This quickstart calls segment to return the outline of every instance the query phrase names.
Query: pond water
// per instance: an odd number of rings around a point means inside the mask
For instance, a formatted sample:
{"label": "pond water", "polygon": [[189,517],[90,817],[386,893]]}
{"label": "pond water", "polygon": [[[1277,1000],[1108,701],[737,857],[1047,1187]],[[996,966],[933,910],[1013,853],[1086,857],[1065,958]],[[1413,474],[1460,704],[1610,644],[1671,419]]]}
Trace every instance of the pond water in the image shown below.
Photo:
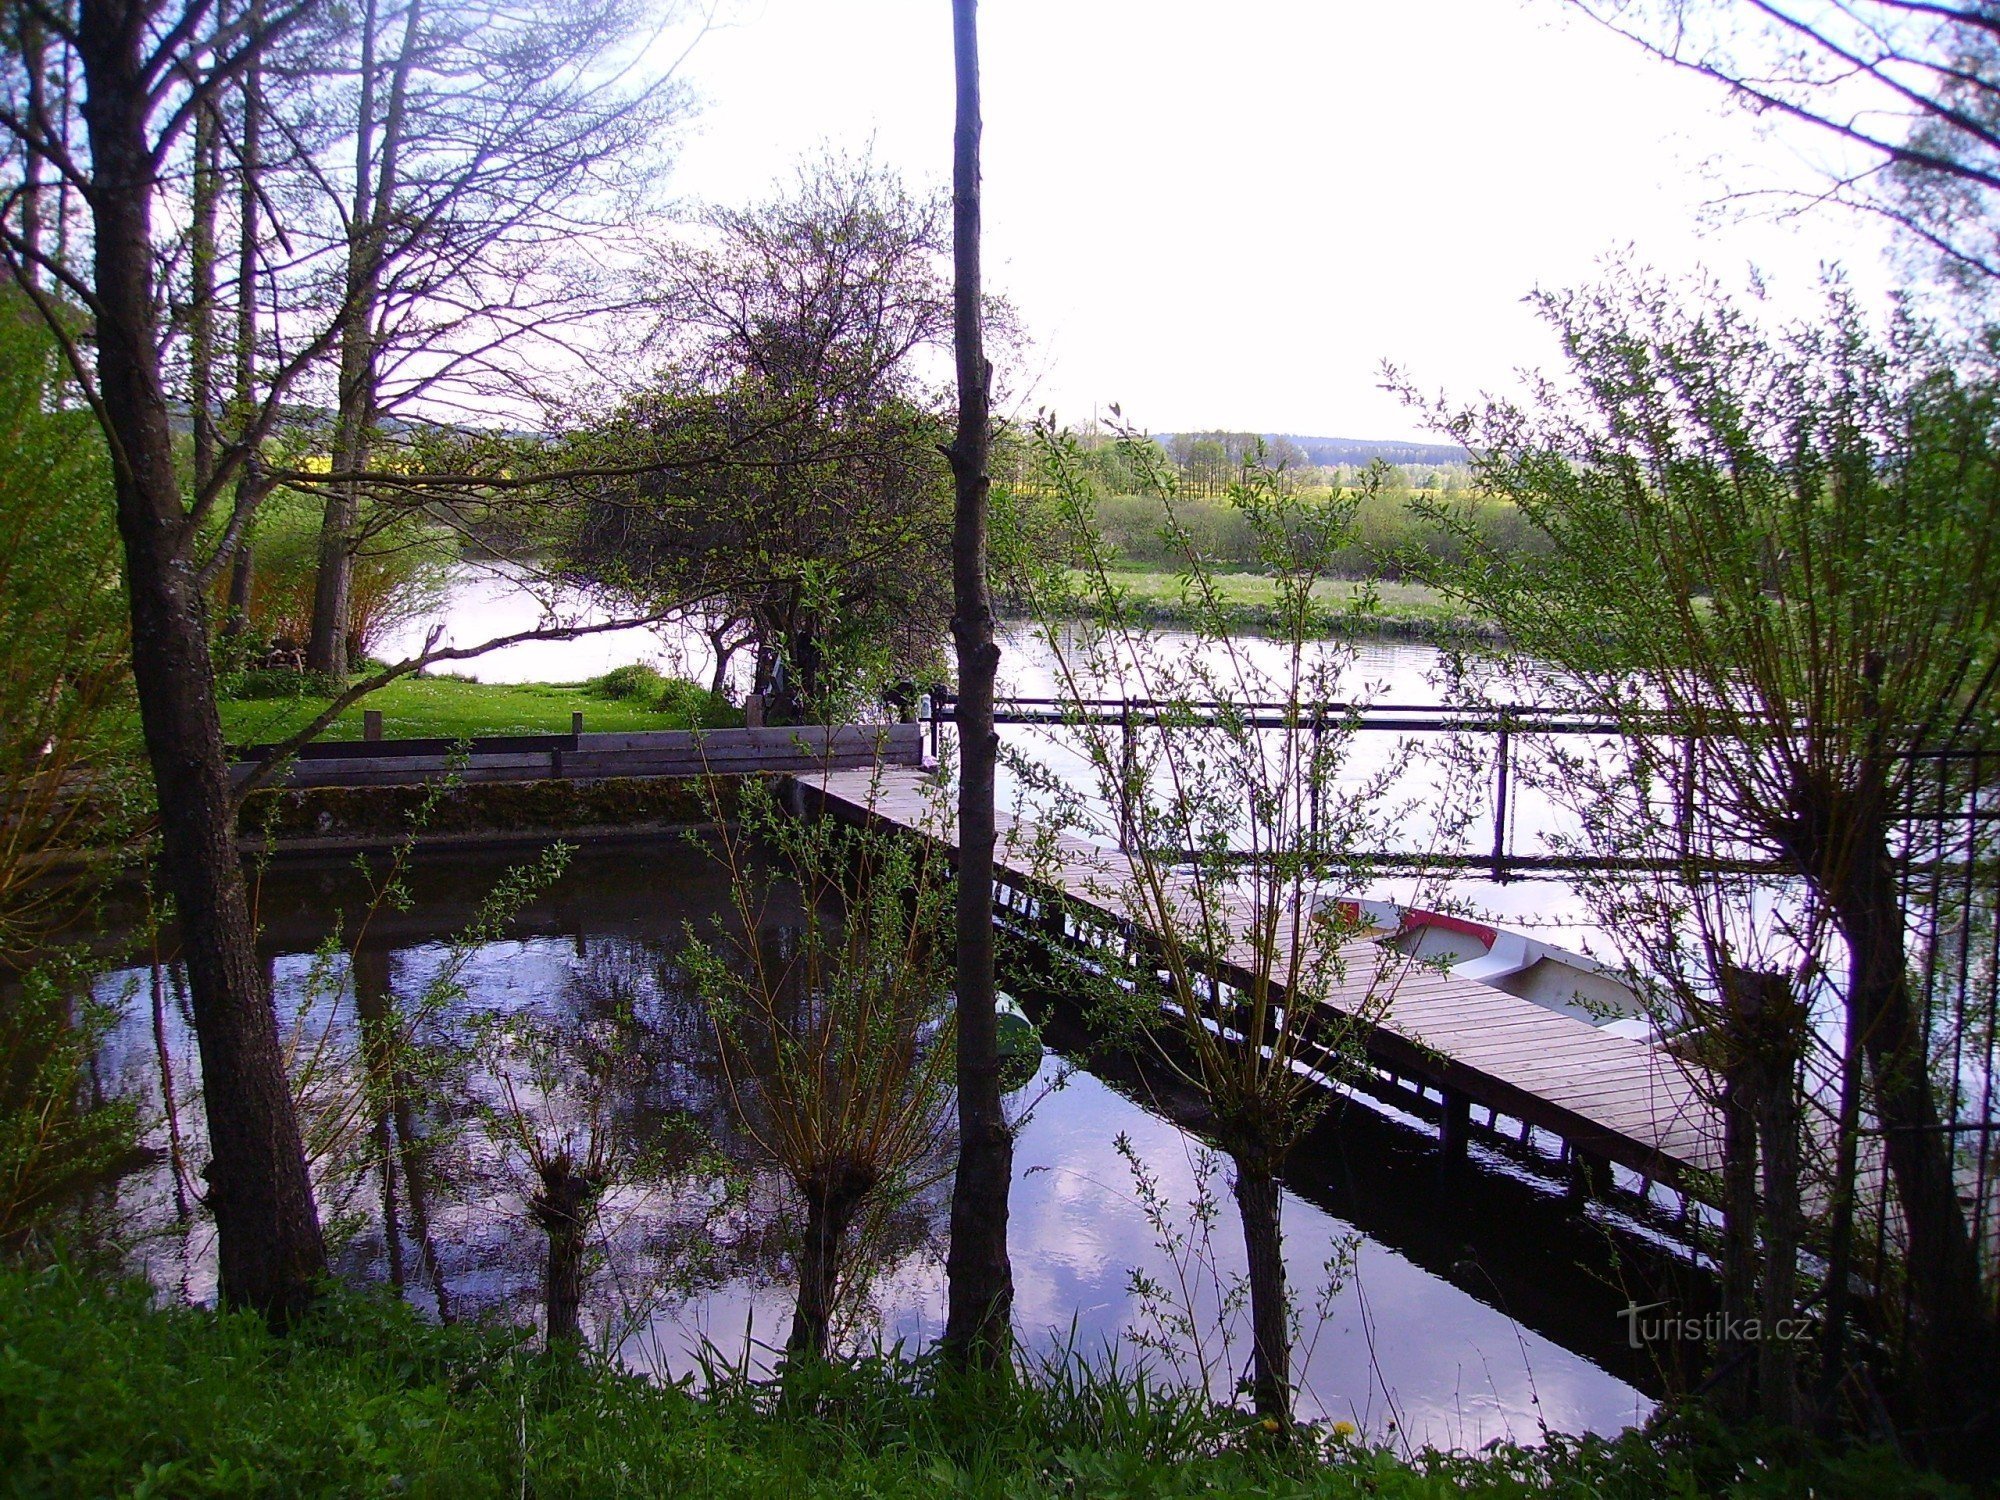
{"label": "pond water", "polygon": [[[707,851],[666,839],[589,845],[501,936],[468,945],[456,939],[511,860],[495,853],[424,856],[409,869],[410,906],[372,912],[363,878],[347,863],[278,862],[260,878],[259,915],[281,1016],[317,1072],[318,1172],[344,1275],[395,1281],[433,1315],[536,1317],[543,1240],[526,1213],[528,1177],[493,1126],[505,1064],[440,1062],[448,1087],[407,1090],[400,1104],[368,1084],[369,1025],[414,1013],[419,1040],[436,1044],[486,1017],[533,1014],[564,1025],[629,1014],[621,1042],[636,1061],[602,1103],[649,1165],[614,1186],[600,1215],[586,1326],[631,1366],[674,1378],[712,1357],[768,1369],[791,1319],[795,1204],[733,1119],[711,1028],[680,963],[689,922],[703,928],[725,911],[727,887]],[[1471,1166],[1444,1167],[1430,1125],[1346,1100],[1297,1149],[1286,1172],[1285,1249],[1304,1324],[1295,1364],[1302,1410],[1404,1442],[1466,1446],[1553,1429],[1614,1431],[1649,1412],[1659,1373],[1625,1342],[1620,1277],[1652,1248],[1500,1151],[1475,1147]],[[1243,1260],[1226,1174],[1201,1142],[1199,1110],[1171,1078],[1098,1051],[1062,997],[1026,995],[1052,1045],[1037,1081],[1009,1098],[1019,1122],[1012,1218],[1017,1332],[1029,1350],[1135,1360],[1228,1397],[1249,1353],[1242,1315],[1220,1308]],[[926,1345],[942,1330],[948,1149],[924,1185],[856,1236],[866,1250],[840,1327],[847,1346]],[[105,1066],[159,1105],[165,1054],[189,1161],[199,1164],[198,1070],[173,968],[138,964],[105,977],[102,992],[129,1001]],[[635,659],[705,682],[714,665],[698,630],[666,626],[513,646],[454,668],[489,681],[579,681]],[[605,619],[586,599],[531,588],[521,570],[502,564],[462,567],[438,612],[376,648],[391,657],[418,648],[432,628],[461,645],[549,623]],[[1498,881],[1468,873],[1453,878],[1448,896],[1495,921],[1601,956],[1618,956],[1575,885],[1559,878]],[[182,1218],[167,1165],[121,1187],[155,1277],[195,1298],[213,1295],[213,1248],[199,1219]],[[1324,649],[1349,655],[1346,695],[1399,705],[1445,702],[1439,653],[1423,644],[1383,640]],[[1055,654],[1026,624],[1004,630],[1001,694],[1034,698],[1050,692]],[[1421,843],[1447,777],[1421,744],[1398,784],[1400,835]],[[1063,732],[1013,725],[1003,738],[1088,795],[1095,778]],[[1561,837],[1571,815],[1530,790],[1510,807],[1509,848],[1530,853]],[[732,1194],[672,1143],[674,1121],[691,1120],[734,1162]],[[1399,753],[1397,736],[1360,735],[1346,777],[1357,782]],[[543,1116],[572,1107],[523,1077],[514,1094]],[[1408,899],[1412,882],[1387,877],[1366,894]],[[1268,666],[1271,643],[1243,637],[1232,646]],[[1162,631],[1160,650],[1186,651],[1187,635]],[[1467,837],[1490,848],[1491,824],[1474,820]],[[1470,784],[1490,789],[1491,766],[1472,765]],[[1153,1183],[1151,1219],[1137,1174]]]}
{"label": "pond water", "polygon": [[[514,563],[461,563],[435,613],[408,623],[375,649],[389,657],[417,651],[433,629],[444,644],[467,645],[553,623],[588,624],[611,618],[601,605],[574,591],[544,583]],[[604,632],[567,641],[523,642],[453,666],[453,670],[486,682],[580,682],[628,662],[645,661],[671,673],[707,683],[715,667],[711,647],[695,627],[673,623]],[[1452,877],[1448,896],[1488,919],[1615,963],[1627,957],[1598,921],[1575,883],[1558,877],[1490,879],[1470,870]],[[1379,704],[1434,705],[1447,701],[1443,655],[1423,642],[1383,638],[1324,646],[1349,661],[1342,682],[1349,696]],[[1402,846],[1418,849],[1434,826],[1436,801],[1445,776],[1443,735],[1359,735],[1342,781],[1356,786],[1409,744],[1412,756],[1392,796]],[[1581,830],[1578,815],[1517,774],[1508,809],[1507,849],[1516,854],[1543,854]],[[1047,696],[1054,689],[1053,652],[1031,624],[1003,621],[1000,694],[1015,697]],[[1059,732],[1009,725],[1002,738],[1011,749],[1049,765],[1080,791],[1094,790],[1094,779],[1073,741]],[[1461,795],[1488,800],[1493,781],[1489,747],[1474,747],[1460,766]],[[1468,847],[1491,850],[1491,801],[1482,799],[1463,833]],[[1255,669],[1277,670],[1273,643],[1245,635],[1235,641]],[[1366,894],[1395,900],[1419,894],[1411,880],[1389,877]],[[1158,631],[1158,650],[1168,656],[1188,650],[1192,638],[1184,631]],[[747,689],[748,660],[741,654],[731,666],[737,692]],[[1003,805],[1012,805],[1016,782],[1003,765],[1000,792]],[[1608,745],[1571,741],[1567,748],[1609,755]]]}
{"label": "pond water", "polygon": [[[603,1102],[635,1150],[671,1139],[669,1121],[693,1120],[736,1161],[748,1188],[725,1201],[712,1171],[670,1154],[615,1187],[601,1213],[585,1321],[595,1337],[634,1367],[673,1377],[695,1369],[704,1339],[724,1358],[768,1367],[790,1321],[793,1204],[733,1123],[710,1028],[679,963],[688,922],[702,928],[723,911],[727,891],[707,851],[669,839],[591,846],[498,937],[466,946],[454,941],[511,860],[494,852],[421,858],[409,870],[410,907],[370,915],[362,877],[346,862],[277,864],[258,883],[263,942],[296,1055],[315,1060],[309,1128],[322,1148],[317,1169],[344,1276],[394,1280],[431,1314],[536,1317],[543,1242],[526,1214],[527,1177],[466,1100],[499,1098],[493,1070],[441,1071],[434,1099],[412,1086],[399,1103],[367,1088],[366,1021],[400,1013],[433,1043],[482,1015],[536,1014],[563,1024],[628,1013],[624,1042],[637,1060]],[[1489,1151],[1447,1171],[1428,1131],[1345,1102],[1297,1150],[1286,1176],[1285,1248],[1303,1315],[1300,1408],[1401,1440],[1470,1446],[1541,1429],[1612,1431],[1647,1414],[1652,1372],[1624,1346],[1623,1297],[1611,1293],[1613,1229]],[[1168,1333],[1173,1355],[1146,1355],[1163,1372],[1211,1383],[1225,1397],[1248,1349],[1242,1327],[1226,1342],[1216,1330],[1218,1286],[1241,1274],[1242,1250],[1225,1177],[1185,1122],[1199,1114],[1168,1082],[1115,1055],[1080,1067],[1087,1035],[1061,1004],[1029,995],[1052,1045],[1037,1083],[1009,1097],[1020,1124],[1012,1223],[1017,1329],[1027,1348],[1133,1360],[1175,1313],[1135,1293],[1135,1272],[1184,1294],[1198,1337]],[[865,1266],[843,1322],[846,1343],[925,1345],[942,1329],[946,1154],[937,1178],[859,1235]],[[106,976],[101,991],[128,1004],[103,1061],[107,1077],[160,1104],[158,1051],[169,1053],[187,1158],[201,1160],[197,1071],[176,975],[141,962]],[[144,1230],[139,1251],[160,1283],[200,1299],[213,1294],[213,1248],[205,1222],[176,1217],[172,1171],[165,1165],[124,1182],[119,1203]],[[1166,1228],[1150,1224],[1136,1189],[1133,1162],[1155,1177]],[[1208,1240],[1191,1209],[1205,1187],[1221,1208]],[[456,990],[426,1002],[428,982],[455,966]],[[1352,1259],[1330,1289],[1324,1266],[1346,1253]],[[569,1107],[521,1086],[534,1110]],[[353,954],[321,948],[338,930]],[[1192,1236],[1182,1256],[1162,1241]]]}

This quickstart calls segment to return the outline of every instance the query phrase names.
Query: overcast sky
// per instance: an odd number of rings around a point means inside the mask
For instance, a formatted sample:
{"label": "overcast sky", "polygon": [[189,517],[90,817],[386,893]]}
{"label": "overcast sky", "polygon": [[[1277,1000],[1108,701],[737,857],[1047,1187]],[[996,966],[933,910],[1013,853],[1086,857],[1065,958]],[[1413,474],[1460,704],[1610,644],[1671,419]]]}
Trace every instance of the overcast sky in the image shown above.
{"label": "overcast sky", "polygon": [[[1828,144],[1804,132],[1764,134],[1708,84],[1662,67],[1554,0],[989,0],[981,7],[988,280],[1017,304],[1035,344],[1013,384],[1072,421],[1113,402],[1152,431],[1218,427],[1360,437],[1423,436],[1420,424],[1379,386],[1381,361],[1392,358],[1425,386],[1465,396],[1509,384],[1517,367],[1551,363],[1554,347],[1521,299],[1535,287],[1574,285],[1622,246],[1664,271],[1707,267],[1733,287],[1761,271],[1781,305],[1804,306],[1823,260],[1839,260],[1872,297],[1894,284],[1870,229],[1833,212],[1704,227],[1703,207],[1729,188],[1812,185]],[[874,151],[916,183],[948,182],[952,99],[948,0],[724,0],[727,24],[699,40],[683,68],[702,105],[675,167],[674,192],[731,203],[757,197],[819,143]]]}

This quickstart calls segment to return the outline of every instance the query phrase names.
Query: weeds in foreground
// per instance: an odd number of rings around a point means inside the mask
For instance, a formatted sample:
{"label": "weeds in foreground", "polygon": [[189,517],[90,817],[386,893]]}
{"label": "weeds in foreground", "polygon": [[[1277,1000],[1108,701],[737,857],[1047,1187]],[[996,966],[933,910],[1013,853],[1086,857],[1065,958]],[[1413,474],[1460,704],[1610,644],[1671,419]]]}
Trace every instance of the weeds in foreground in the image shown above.
{"label": "weeds in foreground", "polygon": [[1309,1429],[1279,1449],[1241,1417],[1109,1360],[1095,1367],[1069,1350],[1000,1378],[947,1385],[936,1364],[892,1351],[791,1373],[781,1406],[774,1384],[726,1379],[709,1391],[652,1383],[596,1360],[547,1360],[520,1330],[431,1325],[394,1298],[330,1291],[304,1329],[278,1340],[253,1317],[156,1306],[142,1283],[104,1283],[61,1264],[0,1271],[0,1466],[11,1493],[34,1496],[284,1494],[449,1496],[742,1495],[1261,1495],[1439,1500],[1456,1494],[1649,1500],[1664,1495],[1868,1497],[1964,1495],[1877,1449],[1838,1450],[1684,1415],[1614,1439],[1553,1437],[1540,1449],[1494,1444],[1477,1454],[1397,1456],[1354,1438]]}

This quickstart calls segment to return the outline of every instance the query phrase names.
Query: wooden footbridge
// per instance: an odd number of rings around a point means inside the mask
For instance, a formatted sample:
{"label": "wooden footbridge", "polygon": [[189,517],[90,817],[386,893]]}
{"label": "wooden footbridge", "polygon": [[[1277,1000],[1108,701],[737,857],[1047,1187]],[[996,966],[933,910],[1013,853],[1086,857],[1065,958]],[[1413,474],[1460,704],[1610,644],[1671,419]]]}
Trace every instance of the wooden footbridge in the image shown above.
{"label": "wooden footbridge", "polygon": [[[1677,1060],[1654,1046],[1613,1034],[1504,991],[1419,964],[1366,939],[1349,949],[1346,979],[1323,1002],[1361,1018],[1369,1057],[1379,1073],[1437,1111],[1447,1151],[1463,1151],[1476,1108],[1491,1128],[1502,1116],[1526,1131],[1552,1132],[1585,1190],[1607,1191],[1615,1164],[1693,1199],[1707,1199],[1720,1166],[1720,1120]],[[994,862],[1001,915],[1060,942],[1090,942],[1075,926],[1098,926],[1096,940],[1133,930],[1130,856],[1067,834],[1050,842],[1002,815]],[[840,818],[952,842],[927,774],[915,768],[885,767],[826,771],[796,777],[806,797]],[[1247,953],[1219,966],[1224,977],[1248,985]],[[1398,972],[1377,977],[1391,963]]]}
{"label": "wooden footbridge", "polygon": [[[1385,1098],[1436,1118],[1448,1153],[1464,1151],[1480,1110],[1488,1133],[1511,1121],[1523,1139],[1542,1131],[1554,1135],[1579,1187],[1600,1196],[1611,1188],[1613,1163],[1686,1197],[1705,1201],[1719,1169],[1721,1130],[1717,1115],[1673,1056],[1490,986],[1430,968],[1369,940],[1351,948],[1345,983],[1323,1002],[1359,1016]],[[949,820],[940,816],[918,724],[828,728],[772,728],[652,733],[530,736],[468,742],[368,740],[319,744],[264,773],[270,784],[291,787],[409,785],[451,776],[466,782],[564,780],[758,773],[791,775],[806,798],[838,816],[952,843]],[[1055,861],[1030,857],[1037,831],[1003,816],[995,863],[999,919],[1076,948],[1134,937],[1130,855],[1065,834],[1054,841]],[[1247,986],[1249,954],[1229,955],[1220,972]],[[254,749],[237,762],[239,781],[263,765]],[[1389,963],[1400,971],[1378,983],[1378,970]]]}

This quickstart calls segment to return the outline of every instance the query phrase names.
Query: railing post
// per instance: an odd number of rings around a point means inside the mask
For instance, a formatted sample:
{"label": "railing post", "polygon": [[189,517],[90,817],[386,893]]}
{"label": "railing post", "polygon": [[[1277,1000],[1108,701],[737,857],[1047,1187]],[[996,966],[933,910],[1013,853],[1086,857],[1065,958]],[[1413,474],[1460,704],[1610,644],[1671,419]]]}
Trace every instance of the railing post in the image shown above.
{"label": "railing post", "polygon": [[1499,710],[1496,753],[1496,778],[1493,826],[1492,874],[1496,880],[1504,879],[1511,748],[1508,709]]}
{"label": "railing post", "polygon": [[1320,763],[1322,745],[1324,704],[1315,701],[1312,713],[1310,749],[1310,761],[1308,769],[1310,808],[1310,832],[1317,853],[1322,820],[1322,780]]}
{"label": "railing post", "polygon": [[1132,797],[1132,783],[1135,772],[1131,703],[1127,700],[1121,703],[1120,717],[1121,741],[1119,772],[1119,848],[1126,851],[1132,847],[1135,832],[1131,815]]}
{"label": "railing post", "polygon": [[1691,732],[1684,740],[1682,755],[1681,782],[1676,808],[1678,853],[1680,860],[1684,863],[1691,861],[1693,853],[1693,829],[1696,799],[1696,785],[1699,763],[1699,749],[1696,737]]}
{"label": "railing post", "polygon": [[365,709],[363,717],[363,740],[370,742],[380,742],[383,738],[383,711],[376,709]]}

